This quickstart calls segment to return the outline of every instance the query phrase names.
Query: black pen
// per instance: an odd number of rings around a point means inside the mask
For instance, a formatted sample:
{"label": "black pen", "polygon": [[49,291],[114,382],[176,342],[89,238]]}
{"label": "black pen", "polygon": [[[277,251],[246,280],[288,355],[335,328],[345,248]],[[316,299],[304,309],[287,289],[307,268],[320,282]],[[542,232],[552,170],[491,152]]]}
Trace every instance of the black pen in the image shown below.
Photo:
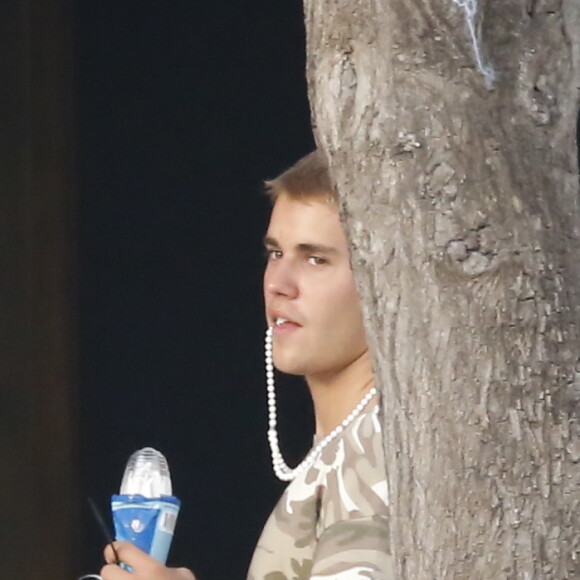
{"label": "black pen", "polygon": [[100,528],[104,535],[106,541],[108,545],[110,545],[115,557],[115,564],[119,564],[120,562],[117,552],[113,543],[113,538],[111,533],[108,527],[105,522],[103,517],[96,504],[91,497],[88,497],[88,502],[91,508],[91,510]]}

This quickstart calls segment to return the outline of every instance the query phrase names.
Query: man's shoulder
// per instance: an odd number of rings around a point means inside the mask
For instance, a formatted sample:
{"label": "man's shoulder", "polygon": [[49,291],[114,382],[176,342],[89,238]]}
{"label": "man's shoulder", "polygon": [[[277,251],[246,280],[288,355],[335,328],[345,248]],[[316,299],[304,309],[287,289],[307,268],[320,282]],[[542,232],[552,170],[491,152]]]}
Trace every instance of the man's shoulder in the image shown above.
{"label": "man's shoulder", "polygon": [[382,479],[386,478],[382,437],[382,432],[378,408],[373,408],[355,419],[345,430],[342,436],[328,446],[321,455],[318,464],[319,468],[333,471],[340,470],[346,472],[352,470],[360,472],[366,480],[377,478]]}
{"label": "man's shoulder", "polygon": [[356,419],[336,445],[321,456],[323,477],[319,479],[320,487],[320,509],[319,530],[325,529],[339,521],[388,514],[388,492],[381,430],[379,417],[374,410]]}

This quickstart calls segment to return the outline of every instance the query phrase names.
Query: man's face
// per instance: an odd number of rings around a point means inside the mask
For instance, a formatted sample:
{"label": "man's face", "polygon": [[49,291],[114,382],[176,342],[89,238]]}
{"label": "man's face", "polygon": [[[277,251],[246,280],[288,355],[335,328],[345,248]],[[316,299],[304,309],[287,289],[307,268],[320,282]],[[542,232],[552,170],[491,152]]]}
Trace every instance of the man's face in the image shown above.
{"label": "man's face", "polygon": [[344,369],[367,350],[358,296],[350,267],[346,237],[342,229],[336,207],[322,200],[294,200],[282,194],[275,202],[265,240],[268,257],[264,278],[264,293],[268,326],[273,326],[273,355],[275,367],[284,372],[311,376],[330,377]]}

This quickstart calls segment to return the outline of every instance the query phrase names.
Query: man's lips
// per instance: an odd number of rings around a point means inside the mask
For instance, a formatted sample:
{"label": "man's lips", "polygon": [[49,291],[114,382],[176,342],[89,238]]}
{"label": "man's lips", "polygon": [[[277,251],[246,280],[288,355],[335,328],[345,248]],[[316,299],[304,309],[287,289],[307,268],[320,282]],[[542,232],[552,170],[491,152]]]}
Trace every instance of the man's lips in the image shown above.
{"label": "man's lips", "polygon": [[275,336],[283,336],[287,334],[292,333],[296,331],[301,328],[301,325],[290,320],[279,319],[274,322],[273,327],[273,332]]}
{"label": "man's lips", "polygon": [[276,313],[269,316],[271,324],[274,328],[298,328],[302,326],[301,324],[292,318],[283,314]]}
{"label": "man's lips", "polygon": [[279,320],[274,323],[274,328],[292,328],[292,327],[296,328],[300,328],[301,326],[299,324],[289,320]]}

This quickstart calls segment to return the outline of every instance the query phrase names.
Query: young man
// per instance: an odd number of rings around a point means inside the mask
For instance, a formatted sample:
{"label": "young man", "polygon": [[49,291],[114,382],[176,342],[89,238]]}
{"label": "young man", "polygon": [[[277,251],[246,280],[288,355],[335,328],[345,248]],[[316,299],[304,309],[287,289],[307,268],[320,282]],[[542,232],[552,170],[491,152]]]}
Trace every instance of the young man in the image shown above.
{"label": "young man", "polygon": [[[322,153],[313,152],[267,185],[273,201],[273,209],[265,241],[268,257],[264,278],[265,310],[269,330],[266,349],[267,367],[271,359],[280,372],[304,375],[314,403],[316,425],[315,444],[301,465],[293,470],[285,465],[277,447],[275,397],[273,393],[273,370],[268,371],[270,439],[274,470],[281,479],[292,480],[266,524],[250,565],[248,580],[289,580],[358,579],[391,580],[394,576],[392,560],[388,552],[387,486],[377,405],[378,395],[373,385],[372,365],[366,342],[358,296],[350,267],[347,241],[341,225],[332,187]],[[162,567],[130,545],[120,543],[118,549],[121,560],[133,566],[137,573],[130,575],[115,566],[105,566],[102,571],[103,580],[190,580],[194,577],[188,570]],[[108,561],[113,561],[110,547],[105,553]]]}

